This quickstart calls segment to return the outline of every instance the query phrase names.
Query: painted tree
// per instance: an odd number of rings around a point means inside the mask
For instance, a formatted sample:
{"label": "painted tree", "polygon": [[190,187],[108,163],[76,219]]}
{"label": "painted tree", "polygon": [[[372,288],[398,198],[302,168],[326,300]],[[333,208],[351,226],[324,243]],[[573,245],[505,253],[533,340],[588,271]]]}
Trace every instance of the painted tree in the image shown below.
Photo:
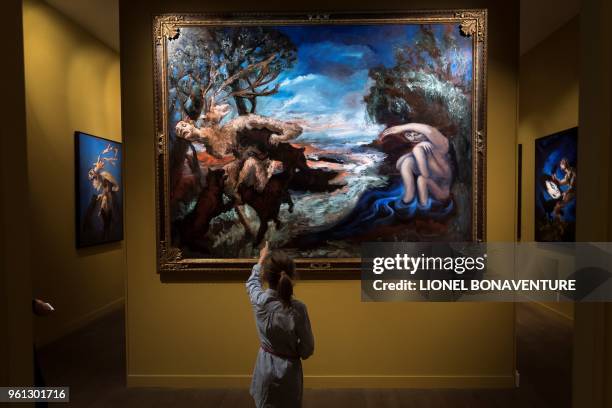
{"label": "painted tree", "polygon": [[273,83],[283,71],[292,67],[297,58],[297,49],[288,37],[276,29],[269,27],[232,27],[212,28],[184,29],[177,40],[170,43],[168,76],[170,93],[170,105],[174,110],[176,121],[182,115],[194,120],[212,110],[217,103],[233,100],[238,115],[243,115],[256,112],[258,97],[271,95],[278,92],[278,84]]}
{"label": "painted tree", "polygon": [[228,75],[224,85],[228,88],[229,96],[233,97],[239,114],[255,113],[257,97],[271,95],[278,91],[278,85],[271,86],[272,82],[278,77],[281,72],[292,67],[297,58],[297,48],[286,35],[271,27],[252,27],[223,28],[210,30],[212,40],[211,45],[218,47],[214,50],[219,62],[219,69]]}
{"label": "painted tree", "polygon": [[420,25],[418,31],[409,44],[395,48],[395,65],[391,67],[379,66],[371,69],[369,75],[373,82],[369,93],[365,98],[368,114],[375,122],[391,126],[403,123],[420,121],[437,127],[451,135],[458,132],[457,125],[468,114],[471,85],[471,65],[467,56],[463,54],[458,42],[456,26],[448,25],[441,32],[428,25]]}

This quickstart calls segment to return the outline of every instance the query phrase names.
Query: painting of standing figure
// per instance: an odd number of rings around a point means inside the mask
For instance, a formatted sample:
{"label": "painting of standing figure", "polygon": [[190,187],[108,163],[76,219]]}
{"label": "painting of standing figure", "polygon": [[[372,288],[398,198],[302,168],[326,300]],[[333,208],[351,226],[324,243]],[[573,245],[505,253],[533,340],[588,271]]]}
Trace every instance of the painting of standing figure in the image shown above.
{"label": "painting of standing figure", "polygon": [[170,15],[156,18],[156,46],[158,153],[160,264],[178,261],[182,269],[189,259],[201,266],[207,260],[240,260],[255,257],[264,239],[297,259],[357,259],[362,241],[471,241],[484,239],[484,103],[484,10],[471,13],[443,13],[392,20],[382,18],[320,17],[237,21]]}
{"label": "painting of standing figure", "polygon": [[122,240],[123,232],[122,144],[80,132],[75,132],[76,176],[76,206],[77,212],[76,227],[77,247],[82,247]]}
{"label": "painting of standing figure", "polygon": [[573,128],[552,135],[537,139],[535,143],[536,152],[535,157],[536,162],[535,175],[535,240],[547,242],[575,242],[576,230],[576,202],[578,175],[577,164],[577,146],[578,128]]}

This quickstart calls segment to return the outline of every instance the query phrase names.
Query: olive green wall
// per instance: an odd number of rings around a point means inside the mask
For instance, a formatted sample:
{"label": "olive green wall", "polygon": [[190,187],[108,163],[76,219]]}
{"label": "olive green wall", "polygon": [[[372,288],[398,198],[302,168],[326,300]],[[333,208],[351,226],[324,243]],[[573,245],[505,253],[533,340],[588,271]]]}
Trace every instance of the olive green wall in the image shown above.
{"label": "olive green wall", "polygon": [[52,316],[35,319],[35,336],[38,344],[43,344],[59,337],[101,315],[122,305],[124,293],[125,255],[123,242],[76,250],[75,243],[74,157],[74,131],[78,130],[121,142],[119,55],[41,0],[26,0],[23,7],[28,156],[30,209],[29,213],[32,241],[30,257],[32,265],[33,292],[37,296],[50,301],[57,310]]}
{"label": "olive green wall", "polygon": [[[576,16],[532,49],[520,57],[519,82],[519,107],[518,140],[523,146],[522,187],[522,212],[521,233],[522,241],[528,242],[534,240],[534,199],[535,139],[578,126],[579,80],[579,66],[580,44],[579,17]],[[573,320],[574,303],[565,303],[547,303],[542,306]],[[582,201],[582,195],[577,199]],[[555,254],[542,254],[546,256]]]}
{"label": "olive green wall", "polygon": [[[6,41],[3,53],[4,62],[0,66],[2,78],[2,98],[0,98],[0,109],[6,119],[0,129],[0,311],[0,386],[12,385],[17,386],[32,385],[32,331],[31,284],[29,258],[29,230],[23,226],[29,215],[26,136],[25,129],[25,114],[23,48],[21,10],[21,1],[9,0],[3,3],[3,10],[10,18],[5,18],[4,27],[7,33],[11,33],[10,41]],[[27,404],[15,404],[25,406],[32,406]]]}
{"label": "olive green wall", "polygon": [[[127,372],[129,385],[244,387],[248,384],[259,345],[243,282],[206,282],[162,283],[156,272],[153,97],[151,16],[163,12],[199,12],[227,10],[272,10],[329,9],[329,3],[322,1],[290,3],[272,0],[256,3],[231,0],[222,3],[182,0],[121,1],[120,8],[122,114],[126,153],[127,264],[129,272],[127,280]],[[306,387],[511,387],[514,383],[514,304],[361,303],[359,281],[301,281],[295,294],[308,305],[316,341],[315,355],[304,363]],[[512,241],[515,233],[515,202],[514,181],[515,157],[512,153],[516,145],[518,51],[518,1],[422,0],[409,3],[412,9],[489,7],[488,168],[488,238],[493,241]],[[406,10],[407,4],[398,0],[385,0],[371,5],[373,9]],[[356,9],[357,4],[348,0],[334,3],[336,9]]]}

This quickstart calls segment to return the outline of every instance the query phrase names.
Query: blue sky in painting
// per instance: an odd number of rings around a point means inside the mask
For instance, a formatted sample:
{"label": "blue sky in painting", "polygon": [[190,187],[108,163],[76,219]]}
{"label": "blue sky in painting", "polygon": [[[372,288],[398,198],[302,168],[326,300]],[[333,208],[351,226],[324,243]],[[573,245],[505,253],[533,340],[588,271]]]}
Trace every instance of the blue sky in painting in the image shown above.
{"label": "blue sky in painting", "polygon": [[[305,128],[300,140],[323,144],[368,143],[383,129],[381,125],[373,123],[368,119],[363,98],[368,92],[370,85],[368,69],[381,64],[389,67],[394,65],[394,50],[411,42],[418,29],[417,25],[318,25],[314,26],[287,26],[278,29],[290,37],[298,49],[298,58],[295,66],[290,70],[283,72],[276,81],[281,85],[278,94],[258,99],[258,113],[288,120],[298,120]],[[469,52],[472,43],[469,39],[459,38],[461,52]],[[436,25],[435,31],[438,36],[443,32],[444,25]]]}

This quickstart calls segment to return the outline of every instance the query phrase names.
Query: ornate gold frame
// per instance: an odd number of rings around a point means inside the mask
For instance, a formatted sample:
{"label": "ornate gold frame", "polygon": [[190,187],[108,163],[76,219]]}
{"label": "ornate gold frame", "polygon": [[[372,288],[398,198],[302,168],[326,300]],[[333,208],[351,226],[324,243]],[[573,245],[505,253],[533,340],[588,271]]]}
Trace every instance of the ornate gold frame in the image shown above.
{"label": "ornate gold frame", "polygon": [[[228,278],[234,277],[237,273],[241,276],[251,268],[256,259],[212,259],[184,258],[180,249],[170,245],[170,223],[168,198],[169,168],[167,124],[167,91],[166,76],[167,42],[179,36],[181,27],[194,26],[233,25],[361,24],[413,24],[456,23],[462,35],[473,37],[472,159],[473,186],[472,193],[472,236],[474,241],[484,241],[486,233],[486,71],[487,49],[487,11],[483,9],[457,10],[364,13],[274,13],[258,14],[254,13],[234,14],[168,14],[153,16],[153,31],[155,115],[157,257],[158,272],[174,275],[179,272],[182,278],[186,278],[185,274],[201,272],[207,277]],[[296,260],[297,270],[308,277],[343,278],[359,276],[361,258],[309,258]]]}

